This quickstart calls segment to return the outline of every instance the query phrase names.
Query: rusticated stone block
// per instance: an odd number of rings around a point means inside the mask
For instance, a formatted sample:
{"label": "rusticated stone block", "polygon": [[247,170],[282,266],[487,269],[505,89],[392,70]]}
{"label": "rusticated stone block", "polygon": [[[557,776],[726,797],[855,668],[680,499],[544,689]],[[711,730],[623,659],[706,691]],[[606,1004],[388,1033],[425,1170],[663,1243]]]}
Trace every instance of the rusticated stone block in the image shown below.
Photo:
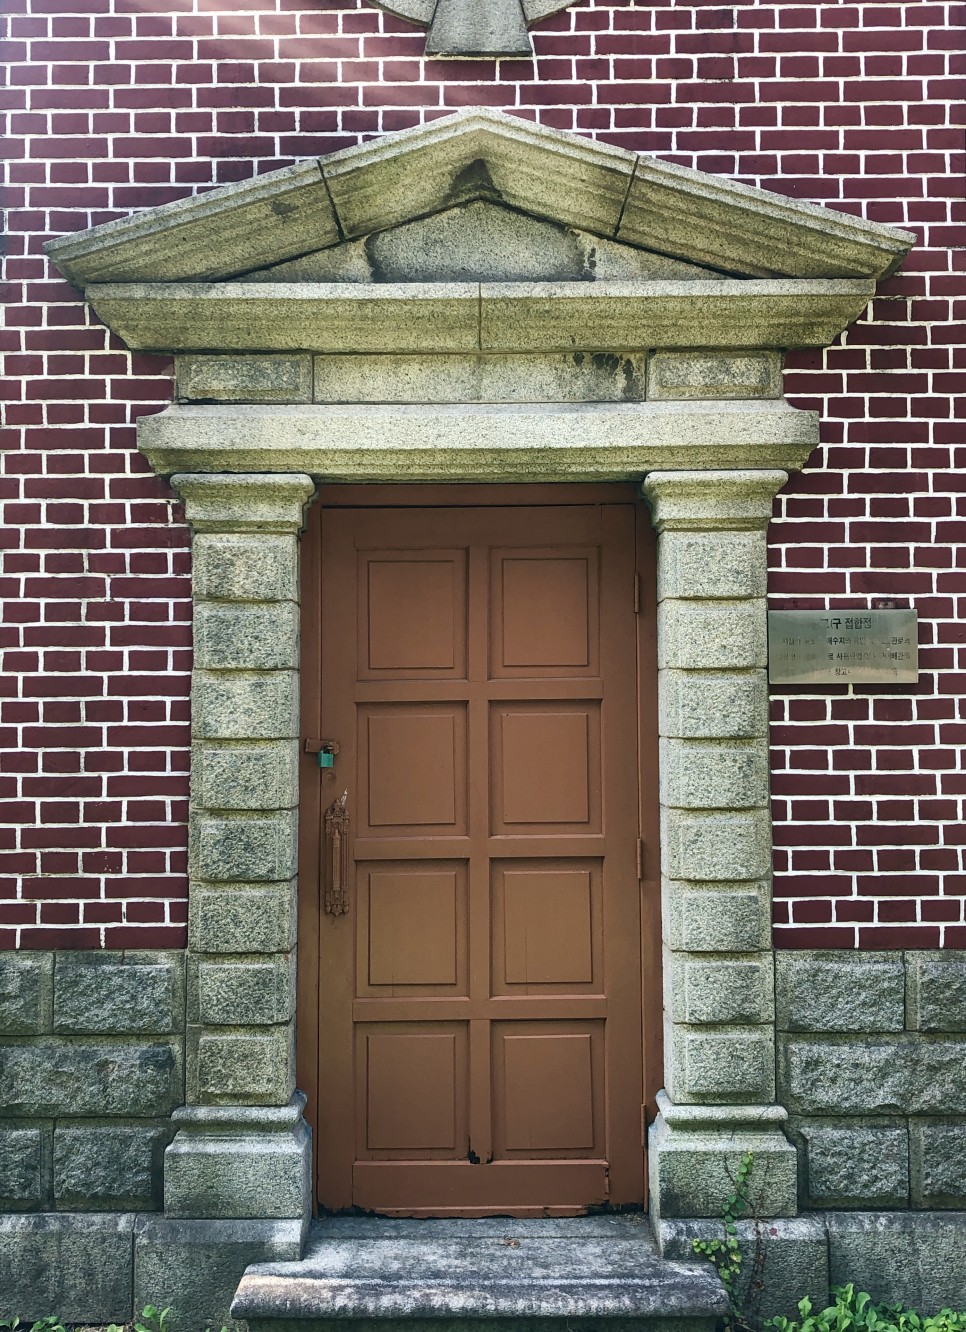
{"label": "rusticated stone block", "polygon": [[196,534],[192,547],[192,585],[195,598],[225,601],[298,601],[298,577],[297,545],[293,536],[282,533],[203,533]]}
{"label": "rusticated stone block", "polygon": [[755,1024],[768,1022],[772,1014],[772,980],[771,957],[767,956],[760,959],[699,961],[677,957],[671,964],[671,996],[673,1020],[694,1025],[723,1024]]}
{"label": "rusticated stone block", "polygon": [[752,952],[768,949],[771,938],[771,923],[766,884],[695,885],[669,880],[665,886],[664,918],[669,946],[673,949],[690,952]]}
{"label": "rusticated stone block", "polygon": [[767,558],[764,531],[707,532],[668,531],[661,535],[661,557],[658,568],[658,600],[662,601],[668,598],[695,599],[764,598],[766,592]]}
{"label": "rusticated stone block", "polygon": [[966,1032],[966,953],[910,952],[906,958],[909,986],[910,1025],[924,1032]]}
{"label": "rusticated stone block", "polygon": [[817,1038],[786,1038],[779,1041],[779,1099],[791,1110],[807,1114],[830,1115],[858,1115],[903,1113],[907,1111],[913,1092],[913,1072],[907,1046],[901,1038],[872,1040],[839,1041]]}
{"label": "rusticated stone block", "polygon": [[904,969],[901,955],[897,953],[822,952],[780,952],[776,954],[776,1010],[779,1029],[797,1032],[901,1032],[905,1025]]}
{"label": "rusticated stone block", "polygon": [[294,968],[290,957],[283,955],[260,962],[201,962],[197,968],[197,1018],[201,1023],[211,1025],[254,1026],[287,1022],[294,1014]]}
{"label": "rusticated stone block", "polygon": [[194,1065],[199,1096],[205,1100],[242,1100],[251,1105],[284,1105],[294,1093],[294,1068],[291,1028],[287,1027],[267,1028],[255,1033],[240,1031],[227,1034],[204,1032],[195,1033],[189,1052],[189,1066]]}
{"label": "rusticated stone block", "polygon": [[0,1318],[18,1317],[28,1325],[55,1312],[66,1324],[99,1325],[109,1321],[127,1322],[132,1315],[133,1215],[49,1214],[0,1216]]}
{"label": "rusticated stone block", "polygon": [[155,1210],[161,1205],[163,1154],[171,1130],[160,1126],[147,1128],[111,1125],[97,1126],[72,1126],[56,1125],[54,1132],[53,1164],[54,1194],[59,1207],[75,1210]]}
{"label": "rusticated stone block", "polygon": [[224,673],[194,672],[192,683],[192,731],[196,739],[255,740],[298,737],[299,724],[298,674],[293,670],[258,673],[249,671]]}
{"label": "rusticated stone block", "polygon": [[789,1128],[804,1145],[806,1197],[809,1205],[817,1207],[891,1208],[908,1206],[909,1198],[909,1144],[905,1122],[879,1123],[857,1122],[853,1120],[793,1121]]}
{"label": "rusticated stone block", "polygon": [[766,744],[737,746],[664,739],[662,743],[662,804],[683,809],[709,809],[728,810],[767,806],[769,793],[768,752]]}
{"label": "rusticated stone block", "polygon": [[766,612],[764,600],[690,602],[670,598],[660,604],[658,612],[658,658],[660,667],[700,670],[746,669],[765,666],[767,662]]}
{"label": "rusticated stone block", "polygon": [[288,601],[259,604],[240,604],[205,602],[196,604],[194,616],[194,648],[196,665],[201,669],[250,671],[295,670],[299,665],[299,607]]}
{"label": "rusticated stone block", "polygon": [[162,1034],[184,1030],[183,956],[179,953],[124,953],[71,951],[57,954],[54,975],[54,1029],[62,1033],[91,1034]]}
{"label": "rusticated stone block", "polygon": [[296,742],[278,741],[258,746],[250,745],[215,748],[196,744],[193,759],[193,790],[196,803],[203,808],[214,810],[271,810],[297,806],[298,789],[297,782],[298,748]]}
{"label": "rusticated stone block", "polygon": [[660,726],[662,735],[686,738],[752,738],[768,735],[768,697],[765,673],[761,670],[714,672],[669,669],[662,672],[659,680]]}
{"label": "rusticated stone block", "polygon": [[312,401],[313,383],[312,359],[310,355],[240,355],[236,356],[189,354],[176,357],[176,395],[180,400],[265,403],[307,403]]}
{"label": "rusticated stone block", "polygon": [[287,811],[270,818],[263,817],[211,818],[193,815],[192,824],[195,835],[192,841],[194,866],[199,877],[211,881],[241,881],[248,882],[289,880],[296,872],[296,813]]}
{"label": "rusticated stone block", "polygon": [[0,1126],[0,1208],[14,1211],[39,1209],[45,1201],[45,1167],[47,1130],[38,1126]]}
{"label": "rusticated stone block", "polygon": [[768,1103],[774,1099],[774,1051],[771,1026],[712,1032],[672,1026],[668,1065],[666,1069],[667,1089],[673,1100],[680,1104],[709,1102],[728,1103]]}
{"label": "rusticated stone block", "polygon": [[672,809],[666,819],[666,855],[670,878],[697,881],[727,881],[760,879],[770,870],[770,824],[766,810],[755,814],[724,814],[690,815]]}
{"label": "rusticated stone block", "polygon": [[287,952],[293,946],[295,937],[295,895],[294,882],[262,886],[227,884],[214,888],[192,885],[189,895],[189,934],[191,947],[195,952],[224,954],[239,953],[249,954]]}
{"label": "rusticated stone block", "polygon": [[920,1207],[951,1208],[966,1209],[966,1119],[940,1121],[911,1120],[909,1126],[913,1205]]}
{"label": "rusticated stone block", "polygon": [[0,1113],[29,1117],[74,1116],[162,1117],[184,1100],[179,1051],[175,1042],[158,1041],[150,1044],[97,1041],[47,1040],[33,1044],[0,1046]]}
{"label": "rusticated stone block", "polygon": [[45,952],[25,952],[0,954],[0,1033],[7,1035],[30,1035],[50,1030],[53,986],[52,981],[53,955]]}

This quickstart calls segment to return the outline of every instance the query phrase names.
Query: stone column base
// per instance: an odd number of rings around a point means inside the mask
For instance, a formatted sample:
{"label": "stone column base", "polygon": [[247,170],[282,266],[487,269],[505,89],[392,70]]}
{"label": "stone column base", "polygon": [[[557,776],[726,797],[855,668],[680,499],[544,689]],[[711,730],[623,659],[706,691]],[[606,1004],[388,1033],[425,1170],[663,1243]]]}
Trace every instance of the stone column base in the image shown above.
{"label": "stone column base", "polygon": [[755,1215],[762,1217],[788,1217],[797,1215],[797,1153],[780,1129],[788,1114],[782,1106],[675,1105],[663,1090],[657,1097],[660,1112],[649,1132],[650,1209],[655,1232],[661,1244],[662,1222],[669,1217],[696,1218],[721,1218],[745,1152],[752,1152],[754,1160],[748,1182],[749,1197]]}
{"label": "stone column base", "polygon": [[286,1107],[189,1106],[176,1110],[171,1117],[179,1130],[164,1154],[164,1209],[168,1218],[241,1219],[292,1219],[300,1221],[304,1232],[311,1214],[311,1132],[301,1115],[306,1101],[303,1093],[296,1093]]}

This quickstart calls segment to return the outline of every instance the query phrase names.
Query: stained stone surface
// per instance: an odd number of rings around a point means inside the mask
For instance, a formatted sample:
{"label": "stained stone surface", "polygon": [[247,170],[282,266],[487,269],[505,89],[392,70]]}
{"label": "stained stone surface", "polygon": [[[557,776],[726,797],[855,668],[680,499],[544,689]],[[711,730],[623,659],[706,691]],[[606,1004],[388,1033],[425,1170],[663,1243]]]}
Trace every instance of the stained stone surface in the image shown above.
{"label": "stained stone surface", "polygon": [[162,1151],[172,1132],[167,1126],[108,1125],[75,1127],[58,1125],[54,1132],[53,1173],[54,1193],[58,1206],[75,1210],[156,1210],[161,1202]]}
{"label": "stained stone surface", "polygon": [[184,1000],[180,959],[155,953],[88,953],[77,951],[57,955],[54,973],[53,1024],[56,1031],[64,1033],[164,1034],[182,1029]]}
{"label": "stained stone surface", "polygon": [[928,1316],[943,1308],[966,1309],[966,1215],[937,1212],[902,1213],[891,1212],[826,1213],[830,1252],[830,1279],[832,1286],[852,1282],[858,1290],[867,1291],[875,1301],[903,1302]]}
{"label": "stained stone surface", "polygon": [[32,1210],[42,1205],[44,1190],[44,1156],[46,1129],[39,1126],[27,1126],[14,1123],[0,1126],[0,1210]]}
{"label": "stained stone surface", "polygon": [[832,1120],[799,1122],[796,1128],[805,1145],[807,1200],[811,1206],[868,1209],[906,1207],[909,1201],[909,1142],[905,1122],[877,1123]]}
{"label": "stained stone surface", "polygon": [[259,1264],[246,1271],[231,1311],[255,1328],[274,1325],[264,1320],[363,1319],[447,1320],[482,1319],[650,1318],[709,1320],[724,1311],[727,1302],[717,1277],[706,1265],[659,1260],[644,1215],[563,1220],[401,1221],[361,1218],[335,1218],[313,1224],[304,1259],[298,1263]]}
{"label": "stained stone surface", "polygon": [[77,1215],[44,1213],[27,1216],[0,1216],[0,1318],[18,1317],[28,1325],[55,1312],[67,1323],[92,1324],[127,1321],[132,1313],[131,1297],[134,1217],[130,1215]]}
{"label": "stained stone surface", "polygon": [[150,1044],[97,1041],[48,1040],[34,1045],[0,1046],[0,1105],[7,1114],[27,1116],[162,1116],[184,1099],[179,1041],[156,1041]]}
{"label": "stained stone surface", "polygon": [[40,952],[8,953],[0,956],[0,1032],[7,1035],[29,1035],[50,1029],[52,989],[51,981],[53,954]]}

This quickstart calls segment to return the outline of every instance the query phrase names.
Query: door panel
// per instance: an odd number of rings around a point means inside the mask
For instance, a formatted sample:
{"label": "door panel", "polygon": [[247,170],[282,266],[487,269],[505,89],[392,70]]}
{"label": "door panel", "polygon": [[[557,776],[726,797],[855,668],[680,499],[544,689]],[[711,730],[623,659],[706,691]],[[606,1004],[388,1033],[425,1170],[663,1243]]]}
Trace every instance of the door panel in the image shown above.
{"label": "door panel", "polygon": [[317,1136],[320,1204],[333,1210],[353,1206],[396,1214],[568,1213],[603,1204],[643,1201],[640,893],[636,848],[639,831],[635,508],[631,504],[585,504],[565,507],[341,509],[322,512],[319,733],[339,742],[335,770],[323,776],[318,815],[347,789],[353,857],[348,915],[317,917],[319,966]]}

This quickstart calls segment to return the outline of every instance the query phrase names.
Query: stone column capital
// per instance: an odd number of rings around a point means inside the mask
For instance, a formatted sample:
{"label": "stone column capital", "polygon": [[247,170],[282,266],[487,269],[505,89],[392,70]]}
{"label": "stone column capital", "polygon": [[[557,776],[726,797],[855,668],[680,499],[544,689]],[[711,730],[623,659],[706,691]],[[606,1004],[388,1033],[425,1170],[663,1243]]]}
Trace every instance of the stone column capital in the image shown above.
{"label": "stone column capital", "polygon": [[764,530],[771,518],[774,497],[788,479],[788,473],[781,470],[751,470],[657,471],[649,473],[641,487],[642,496],[651,508],[653,526],[660,533],[668,531]]}
{"label": "stone column capital", "polygon": [[187,521],[194,532],[245,532],[249,531],[295,533],[303,527],[303,509],[315,491],[315,482],[306,474],[229,474],[200,473],[172,475],[171,484],[184,503]]}

